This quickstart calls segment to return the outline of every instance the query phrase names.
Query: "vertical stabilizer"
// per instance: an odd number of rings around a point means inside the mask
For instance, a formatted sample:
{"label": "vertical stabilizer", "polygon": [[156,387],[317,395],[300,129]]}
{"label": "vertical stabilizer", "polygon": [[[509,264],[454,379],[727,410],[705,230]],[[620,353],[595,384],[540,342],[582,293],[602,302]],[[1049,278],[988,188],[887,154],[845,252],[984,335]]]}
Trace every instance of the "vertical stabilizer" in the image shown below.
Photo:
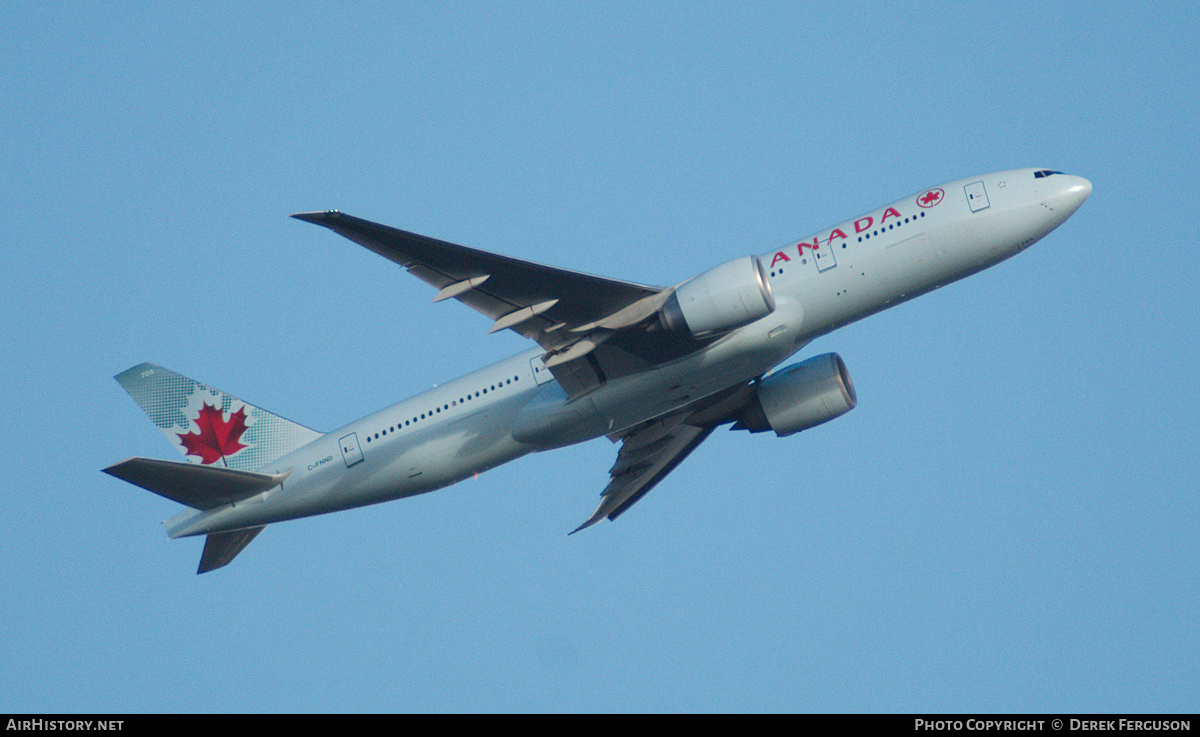
{"label": "vertical stabilizer", "polygon": [[285,419],[210,387],[151,363],[144,363],[118,374],[115,378],[188,461],[243,470],[255,470],[275,459],[320,437],[321,433]]}

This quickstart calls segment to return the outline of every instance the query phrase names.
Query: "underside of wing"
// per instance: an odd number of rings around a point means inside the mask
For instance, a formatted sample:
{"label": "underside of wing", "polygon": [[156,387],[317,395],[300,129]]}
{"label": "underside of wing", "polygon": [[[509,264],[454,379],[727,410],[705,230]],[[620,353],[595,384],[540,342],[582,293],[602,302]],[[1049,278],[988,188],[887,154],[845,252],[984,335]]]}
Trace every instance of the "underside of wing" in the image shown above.
{"label": "underside of wing", "polygon": [[453,297],[494,320],[493,330],[508,328],[537,341],[549,350],[573,338],[571,330],[600,321],[645,298],[659,293],[663,289],[589,275],[528,262],[439,240],[375,223],[335,211],[297,214],[292,217],[324,226],[404,267],[416,276],[439,290],[435,302]]}
{"label": "underside of wing", "polygon": [[454,298],[494,320],[491,331],[510,329],[537,342],[546,352],[544,361],[571,397],[580,396],[610,379],[642,371],[661,361],[695,349],[696,344],[671,336],[634,328],[648,325],[671,295],[673,290],[598,277],[524,261],[431,238],[333,211],[295,214],[295,218],[323,226],[406,268],[409,272],[438,289],[434,302]]}
{"label": "underside of wing", "polygon": [[731,421],[753,394],[753,384],[746,382],[696,402],[680,411],[641,424],[613,439],[623,442],[616,462],[610,470],[610,482],[603,492],[601,502],[590,518],[572,532],[577,532],[605,519],[614,520],[651,490],[675,468],[721,424]]}
{"label": "underside of wing", "polygon": [[611,479],[603,493],[601,502],[590,518],[572,532],[578,532],[606,518],[614,520],[646,494],[709,436],[715,427],[703,428],[681,423],[665,428],[661,422],[649,426],[641,432],[627,436],[614,466],[610,471]]}

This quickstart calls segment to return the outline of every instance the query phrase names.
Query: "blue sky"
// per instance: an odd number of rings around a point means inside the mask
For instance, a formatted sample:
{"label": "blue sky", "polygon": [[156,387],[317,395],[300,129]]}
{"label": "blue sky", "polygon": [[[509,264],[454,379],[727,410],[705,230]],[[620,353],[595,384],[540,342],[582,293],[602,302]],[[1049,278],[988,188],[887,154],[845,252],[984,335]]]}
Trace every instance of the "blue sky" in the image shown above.
{"label": "blue sky", "polygon": [[[6,438],[4,514],[0,517],[0,711],[1194,711],[1200,678],[1197,279],[1195,220],[1200,14],[1194,3],[661,4],[608,3],[248,4],[10,4],[0,25],[0,192],[6,205],[0,299],[10,320],[0,339]],[[173,450],[110,377],[149,359],[323,431],[526,347],[514,333],[486,335],[487,319],[454,303],[430,304],[430,289],[390,263],[288,213],[329,208],[516,257],[643,283],[669,284],[739,255],[762,252],[936,183],[989,170],[1042,165],[1089,177],[1095,193],[1075,216],[1037,246],[1000,266],[815,341],[799,357],[835,350],[847,360],[861,403],[840,420],[790,438],[719,431],[625,517],[566,538],[592,512],[616,450],[605,440],[526,458],[436,494],[268,528],[228,569],[195,577],[201,540],[167,541],[160,524],[179,507],[98,471],[128,456],[173,457]]]}

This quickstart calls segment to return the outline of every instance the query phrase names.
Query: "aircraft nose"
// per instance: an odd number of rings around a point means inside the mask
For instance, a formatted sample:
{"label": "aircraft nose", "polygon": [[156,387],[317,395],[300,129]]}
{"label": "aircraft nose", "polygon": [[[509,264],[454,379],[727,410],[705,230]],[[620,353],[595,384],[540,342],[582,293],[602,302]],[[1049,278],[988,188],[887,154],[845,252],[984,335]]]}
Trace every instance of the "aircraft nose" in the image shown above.
{"label": "aircraft nose", "polygon": [[1092,185],[1090,181],[1082,177],[1076,176],[1071,176],[1071,180],[1069,183],[1068,192],[1078,199],[1077,208],[1082,205],[1088,198],[1092,191]]}
{"label": "aircraft nose", "polygon": [[1072,175],[1062,175],[1060,181],[1055,183],[1056,187],[1049,200],[1067,211],[1066,218],[1075,212],[1088,198],[1092,191],[1092,184],[1085,178]]}

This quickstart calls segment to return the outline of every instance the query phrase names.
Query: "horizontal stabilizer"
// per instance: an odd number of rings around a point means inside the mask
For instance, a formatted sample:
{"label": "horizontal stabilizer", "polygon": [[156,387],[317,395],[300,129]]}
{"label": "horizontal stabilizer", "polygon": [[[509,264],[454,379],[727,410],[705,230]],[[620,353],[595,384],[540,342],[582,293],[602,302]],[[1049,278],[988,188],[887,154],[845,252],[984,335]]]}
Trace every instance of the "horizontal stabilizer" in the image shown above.
{"label": "horizontal stabilizer", "polygon": [[291,474],[291,469],[276,475],[251,472],[217,466],[134,457],[104,469],[105,473],[195,509],[208,510],[249,498],[281,484]]}
{"label": "horizontal stabilizer", "polygon": [[265,526],[227,532],[208,534],[197,574],[201,574],[227,565],[263,530]]}

